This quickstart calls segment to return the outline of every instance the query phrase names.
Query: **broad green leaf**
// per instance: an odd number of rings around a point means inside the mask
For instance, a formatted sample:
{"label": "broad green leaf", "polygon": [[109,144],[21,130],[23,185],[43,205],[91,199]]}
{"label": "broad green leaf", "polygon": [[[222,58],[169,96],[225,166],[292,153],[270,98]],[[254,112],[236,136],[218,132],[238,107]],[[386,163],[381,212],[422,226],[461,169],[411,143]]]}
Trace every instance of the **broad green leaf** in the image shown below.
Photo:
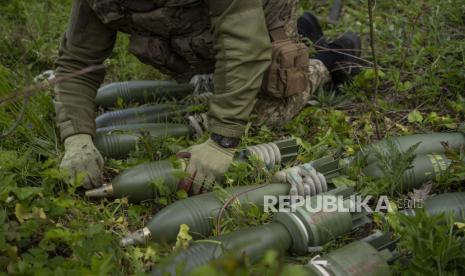
{"label": "broad green leaf", "polygon": [[408,121],[411,123],[419,123],[423,122],[423,116],[418,110],[414,110],[408,114]]}
{"label": "broad green leaf", "polygon": [[405,126],[401,124],[397,123],[395,124],[397,128],[399,128],[402,132],[406,133],[410,132],[409,131],[408,127]]}
{"label": "broad green leaf", "polygon": [[186,191],[181,189],[182,190],[178,190],[176,193],[176,197],[179,199],[184,199],[188,197],[188,195]]}
{"label": "broad green leaf", "polygon": [[177,236],[177,239],[175,247],[176,250],[181,249],[187,249],[189,246],[189,244],[192,239],[192,237],[189,233],[190,228],[189,227],[187,224],[182,224],[181,223],[179,232]]}
{"label": "broad green leaf", "polygon": [[15,207],[15,215],[20,223],[22,223],[26,220],[28,220],[34,218],[46,219],[47,217],[45,213],[43,208],[39,208],[35,207],[32,208],[32,212],[29,212],[26,210],[24,208],[21,204],[17,203]]}
{"label": "broad green leaf", "polygon": [[465,223],[459,222],[455,222],[454,224],[458,229],[462,229],[465,228]]}
{"label": "broad green leaf", "polygon": [[399,87],[399,91],[404,92],[410,90],[413,86],[413,85],[410,81],[406,81],[406,82],[400,84]]}
{"label": "broad green leaf", "polygon": [[41,193],[43,189],[39,187],[20,187],[22,188],[17,188],[13,190],[14,194],[17,196],[20,201],[22,201],[29,198],[34,195],[41,195]]}
{"label": "broad green leaf", "polygon": [[432,112],[427,116],[426,120],[430,122],[436,122],[440,120],[440,118],[437,113],[438,112]]}

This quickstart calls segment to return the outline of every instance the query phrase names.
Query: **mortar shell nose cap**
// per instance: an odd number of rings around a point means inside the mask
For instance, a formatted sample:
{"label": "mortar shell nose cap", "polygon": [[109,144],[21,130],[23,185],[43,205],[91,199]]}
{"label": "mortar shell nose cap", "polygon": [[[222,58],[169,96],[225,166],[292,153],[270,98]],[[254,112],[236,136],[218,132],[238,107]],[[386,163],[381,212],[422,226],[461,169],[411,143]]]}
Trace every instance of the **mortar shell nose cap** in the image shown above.
{"label": "mortar shell nose cap", "polygon": [[99,188],[93,189],[85,192],[85,196],[87,197],[94,198],[98,198],[109,197],[113,196],[113,188],[112,184],[106,184]]}

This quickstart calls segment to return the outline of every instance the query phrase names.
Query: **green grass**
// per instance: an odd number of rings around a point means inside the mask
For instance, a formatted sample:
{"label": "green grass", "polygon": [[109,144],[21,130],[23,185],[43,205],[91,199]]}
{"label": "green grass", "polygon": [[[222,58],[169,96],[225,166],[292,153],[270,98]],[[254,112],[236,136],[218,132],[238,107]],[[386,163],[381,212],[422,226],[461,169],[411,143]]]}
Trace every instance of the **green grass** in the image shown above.
{"label": "green grass", "polygon": [[[383,137],[431,131],[454,131],[465,118],[465,6],[461,0],[397,0],[393,1],[376,1],[374,12],[374,41],[380,68],[380,80],[377,96],[374,90],[374,73],[370,68],[356,78],[352,84],[344,86],[341,94],[333,95],[326,90],[315,96],[316,104],[307,108],[280,133],[264,128],[257,130],[252,129],[244,140],[244,144],[270,141],[285,134],[291,134],[301,139],[303,150],[299,161],[307,161],[332,153],[350,157],[362,146]],[[66,185],[57,169],[62,152],[54,122],[54,113],[51,91],[44,91],[32,97],[28,103],[23,121],[12,135],[0,141],[0,273],[51,275],[67,273],[71,275],[94,274],[143,274],[172,251],[171,246],[154,244],[143,247],[123,249],[118,245],[119,238],[130,231],[140,228],[160,206],[156,204],[133,205],[124,200],[90,201],[84,198],[77,183]],[[33,77],[45,70],[52,68],[62,34],[65,30],[71,1],[5,0],[0,2],[0,96],[7,95],[32,83]],[[413,261],[398,268],[398,272],[406,271],[410,274],[462,274],[464,269],[459,260],[463,260],[463,233],[451,229],[452,222],[442,224],[421,217],[413,220],[403,219],[393,226],[377,220],[373,227],[384,229],[391,227],[404,239],[399,248],[404,255],[412,257]],[[212,267],[202,268],[203,273],[223,275],[302,274],[300,268],[285,266],[288,262],[305,263],[312,255],[301,258],[292,257],[285,260],[270,252],[258,266],[230,259],[216,264],[222,272]],[[326,34],[333,39],[346,30],[358,31],[362,36],[365,60],[371,61],[367,0],[345,1],[343,13],[337,26],[322,23]],[[165,77],[139,62],[127,53],[128,37],[120,34],[114,53],[111,57],[106,82],[135,79],[157,79]],[[106,160],[107,175],[113,175],[125,168],[144,161],[165,158],[179,148],[196,142],[172,139],[168,142],[148,141],[143,148],[151,151],[135,152],[129,160]],[[223,232],[269,220],[255,209],[247,213],[234,209],[222,220]],[[461,189],[465,176],[461,155],[449,153],[454,162],[454,170],[434,186],[436,192]],[[243,185],[267,181],[270,176],[251,167],[234,167],[229,176],[229,183],[236,181]],[[0,104],[0,130],[5,131],[13,124],[22,107],[22,100],[12,103]],[[310,9],[324,19],[329,11],[328,1],[312,1],[301,1],[302,9]],[[355,237],[346,237],[326,246],[331,249],[342,246]],[[376,182],[367,182],[368,188],[378,188]],[[430,233],[436,233],[435,239],[431,239]]]}

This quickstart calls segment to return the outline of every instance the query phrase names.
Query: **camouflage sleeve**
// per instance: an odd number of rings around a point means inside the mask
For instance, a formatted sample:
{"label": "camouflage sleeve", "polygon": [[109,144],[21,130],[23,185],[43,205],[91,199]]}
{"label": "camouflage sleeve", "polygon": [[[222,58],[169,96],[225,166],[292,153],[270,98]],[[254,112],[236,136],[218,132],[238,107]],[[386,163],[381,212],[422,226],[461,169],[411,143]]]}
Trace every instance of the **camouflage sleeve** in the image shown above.
{"label": "camouflage sleeve", "polygon": [[[74,0],[68,28],[62,40],[56,62],[56,73],[58,77],[72,73],[92,65],[100,65],[110,55],[114,45],[116,37],[116,32],[112,30],[101,22],[90,7],[86,0]],[[55,87],[55,99],[56,119],[62,140],[75,134],[86,134],[95,135],[95,112],[94,99],[98,88],[103,80],[105,74],[105,70],[99,70],[76,77],[58,84]]]}
{"label": "camouflage sleeve", "polygon": [[211,131],[224,136],[233,137],[240,137],[244,134],[245,126],[253,109],[261,84],[264,72],[270,64],[271,56],[271,45],[261,0],[209,0],[210,11],[214,33],[215,67],[214,77],[215,93],[210,102],[209,125]]}

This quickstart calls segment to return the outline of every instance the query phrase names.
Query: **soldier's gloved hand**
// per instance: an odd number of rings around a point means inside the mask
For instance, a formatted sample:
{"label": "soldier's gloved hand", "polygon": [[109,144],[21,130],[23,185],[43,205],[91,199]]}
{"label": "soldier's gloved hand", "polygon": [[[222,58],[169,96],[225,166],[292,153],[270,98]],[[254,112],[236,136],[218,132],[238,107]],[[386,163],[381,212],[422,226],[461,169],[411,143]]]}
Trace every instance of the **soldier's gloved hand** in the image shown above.
{"label": "soldier's gloved hand", "polygon": [[103,157],[93,143],[91,136],[86,134],[78,134],[66,138],[64,142],[65,154],[60,165],[60,169],[67,172],[71,178],[76,178],[79,173],[87,173],[83,183],[84,188],[88,189],[100,187],[102,185],[103,181],[102,175],[104,163]]}
{"label": "soldier's gloved hand", "polygon": [[286,180],[291,186],[291,188],[289,194],[292,196],[298,195],[302,196],[306,196],[311,195],[311,191],[309,187],[305,184],[301,167],[294,167],[287,170],[286,171]]}
{"label": "soldier's gloved hand", "polygon": [[304,164],[299,166],[293,167],[277,173],[274,177],[275,181],[290,183],[291,187],[289,194],[292,196],[312,196],[322,192],[327,192],[327,183],[325,178],[322,174],[318,172],[309,164]]}
{"label": "soldier's gloved hand", "polygon": [[[204,190],[208,190],[214,181],[221,181],[224,179],[224,175],[232,163],[235,152],[235,148],[226,148],[221,146],[211,139],[209,139],[204,143],[194,146],[178,154],[179,157],[189,157],[189,162],[186,171],[192,178],[192,184],[191,191],[193,194],[197,194]],[[187,156],[186,153],[190,153]]]}

